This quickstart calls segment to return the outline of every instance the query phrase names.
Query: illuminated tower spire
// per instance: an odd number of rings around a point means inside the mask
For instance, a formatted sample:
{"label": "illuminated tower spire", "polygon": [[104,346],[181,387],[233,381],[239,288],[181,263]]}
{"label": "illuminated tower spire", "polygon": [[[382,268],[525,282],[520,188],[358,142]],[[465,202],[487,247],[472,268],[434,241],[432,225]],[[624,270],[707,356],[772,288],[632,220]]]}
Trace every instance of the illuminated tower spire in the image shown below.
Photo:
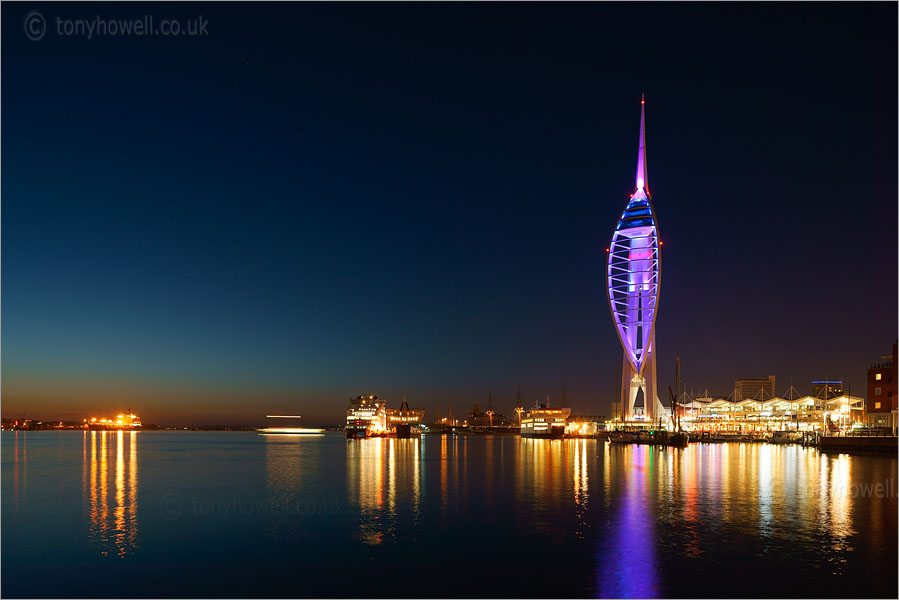
{"label": "illuminated tower spire", "polygon": [[614,230],[608,252],[607,270],[609,306],[624,352],[622,371],[620,403],[622,421],[644,420],[651,421],[665,412],[657,395],[655,322],[658,311],[660,274],[658,227],[648,187],[645,139],[645,99],[641,99],[640,133],[635,188]]}
{"label": "illuminated tower spire", "polygon": [[649,195],[645,141],[645,96],[641,94],[641,115],[640,124],[639,145],[636,176],[636,186],[635,191],[643,189],[646,194]]}

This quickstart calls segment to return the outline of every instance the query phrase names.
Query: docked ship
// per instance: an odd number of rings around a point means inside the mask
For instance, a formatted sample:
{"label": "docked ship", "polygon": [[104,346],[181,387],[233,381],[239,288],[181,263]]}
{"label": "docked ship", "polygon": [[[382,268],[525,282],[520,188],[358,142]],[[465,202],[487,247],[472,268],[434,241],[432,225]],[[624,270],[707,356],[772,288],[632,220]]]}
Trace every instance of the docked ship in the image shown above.
{"label": "docked ship", "polygon": [[372,395],[367,396],[362,395],[350,401],[350,406],[347,411],[346,435],[349,439],[372,437],[388,437],[407,438],[420,435],[425,410],[410,407],[404,395],[400,408],[388,408],[386,400]]}
{"label": "docked ship", "polygon": [[564,435],[568,422],[568,418],[571,412],[571,408],[549,408],[549,396],[547,402],[529,409],[521,419],[521,438],[538,438],[561,439]]}
{"label": "docked ship", "polygon": [[386,402],[376,396],[370,395],[362,395],[350,400],[350,406],[347,411],[346,422],[346,437],[351,439],[385,435],[388,431]]}
{"label": "docked ship", "polygon": [[399,409],[386,408],[389,431],[397,438],[409,438],[415,436],[420,436],[421,432],[420,428],[422,423],[425,412],[423,409],[410,409],[404,393],[403,401]]}
{"label": "docked ship", "polygon": [[92,431],[104,431],[113,430],[134,431],[141,430],[142,424],[140,417],[133,414],[129,408],[125,414],[118,414],[115,418],[93,417],[83,420],[85,428]]}

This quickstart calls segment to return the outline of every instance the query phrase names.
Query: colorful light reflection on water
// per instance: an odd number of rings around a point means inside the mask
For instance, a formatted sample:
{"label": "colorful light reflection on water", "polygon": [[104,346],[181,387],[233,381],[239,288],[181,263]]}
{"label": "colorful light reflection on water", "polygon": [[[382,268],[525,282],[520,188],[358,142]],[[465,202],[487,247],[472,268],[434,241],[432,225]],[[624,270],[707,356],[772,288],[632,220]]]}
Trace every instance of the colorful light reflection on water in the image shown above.
{"label": "colorful light reflection on water", "polygon": [[[593,440],[540,440],[484,436],[348,440],[340,436],[263,436],[249,433],[99,432],[4,432],[2,436],[2,593],[6,596],[121,597],[120,581],[141,581],[140,594],[159,597],[262,596],[571,597],[724,596],[887,596],[895,594],[897,508],[896,457],[827,455],[799,447],[750,444],[692,445],[685,449],[613,445]],[[400,567],[403,585],[388,589],[370,585]],[[55,578],[44,577],[47,563],[53,565]],[[168,578],[155,576],[163,565]]]}

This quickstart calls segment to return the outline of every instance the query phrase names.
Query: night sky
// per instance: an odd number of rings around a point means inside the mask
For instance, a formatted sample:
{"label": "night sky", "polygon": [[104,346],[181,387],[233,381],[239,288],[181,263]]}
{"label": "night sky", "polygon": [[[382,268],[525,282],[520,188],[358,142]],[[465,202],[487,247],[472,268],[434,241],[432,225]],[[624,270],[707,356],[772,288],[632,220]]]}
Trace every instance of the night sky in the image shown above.
{"label": "night sky", "polygon": [[[657,346],[660,390],[673,382],[676,355],[687,387],[727,396],[736,378],[776,375],[781,394],[791,378],[805,394],[814,378],[844,379],[862,397],[867,367],[889,351],[897,335],[897,4],[622,5],[600,4],[276,4],[36,5],[3,3],[2,11],[2,416],[75,419],[130,407],[149,424],[260,423],[267,412],[301,413],[309,425],[342,422],[349,397],[365,392],[427,408],[463,414],[491,391],[496,409],[511,414],[519,379],[525,403],[566,391],[575,412],[608,415],[621,353],[605,294],[605,247],[634,186],[640,95],[645,91],[649,182],[663,240]],[[209,36],[76,38],[55,35],[54,17],[89,18],[206,17]],[[37,7],[52,29],[37,43],[24,36],[23,16]]]}

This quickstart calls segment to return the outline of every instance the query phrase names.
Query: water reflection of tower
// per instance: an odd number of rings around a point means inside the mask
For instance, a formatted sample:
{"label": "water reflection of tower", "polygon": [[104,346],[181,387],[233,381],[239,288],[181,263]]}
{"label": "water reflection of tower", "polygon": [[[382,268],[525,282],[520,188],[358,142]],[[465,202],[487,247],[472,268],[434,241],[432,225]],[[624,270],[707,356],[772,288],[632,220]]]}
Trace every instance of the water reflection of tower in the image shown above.
{"label": "water reflection of tower", "polygon": [[642,598],[659,597],[658,568],[655,550],[657,534],[653,525],[654,520],[646,516],[653,514],[656,507],[652,506],[650,483],[654,472],[652,468],[653,453],[659,451],[650,446],[635,446],[627,447],[621,462],[617,464],[617,473],[606,481],[622,481],[621,489],[611,489],[619,509],[612,522],[611,543],[604,543],[598,562],[602,569],[597,574],[599,597],[632,598]]}

